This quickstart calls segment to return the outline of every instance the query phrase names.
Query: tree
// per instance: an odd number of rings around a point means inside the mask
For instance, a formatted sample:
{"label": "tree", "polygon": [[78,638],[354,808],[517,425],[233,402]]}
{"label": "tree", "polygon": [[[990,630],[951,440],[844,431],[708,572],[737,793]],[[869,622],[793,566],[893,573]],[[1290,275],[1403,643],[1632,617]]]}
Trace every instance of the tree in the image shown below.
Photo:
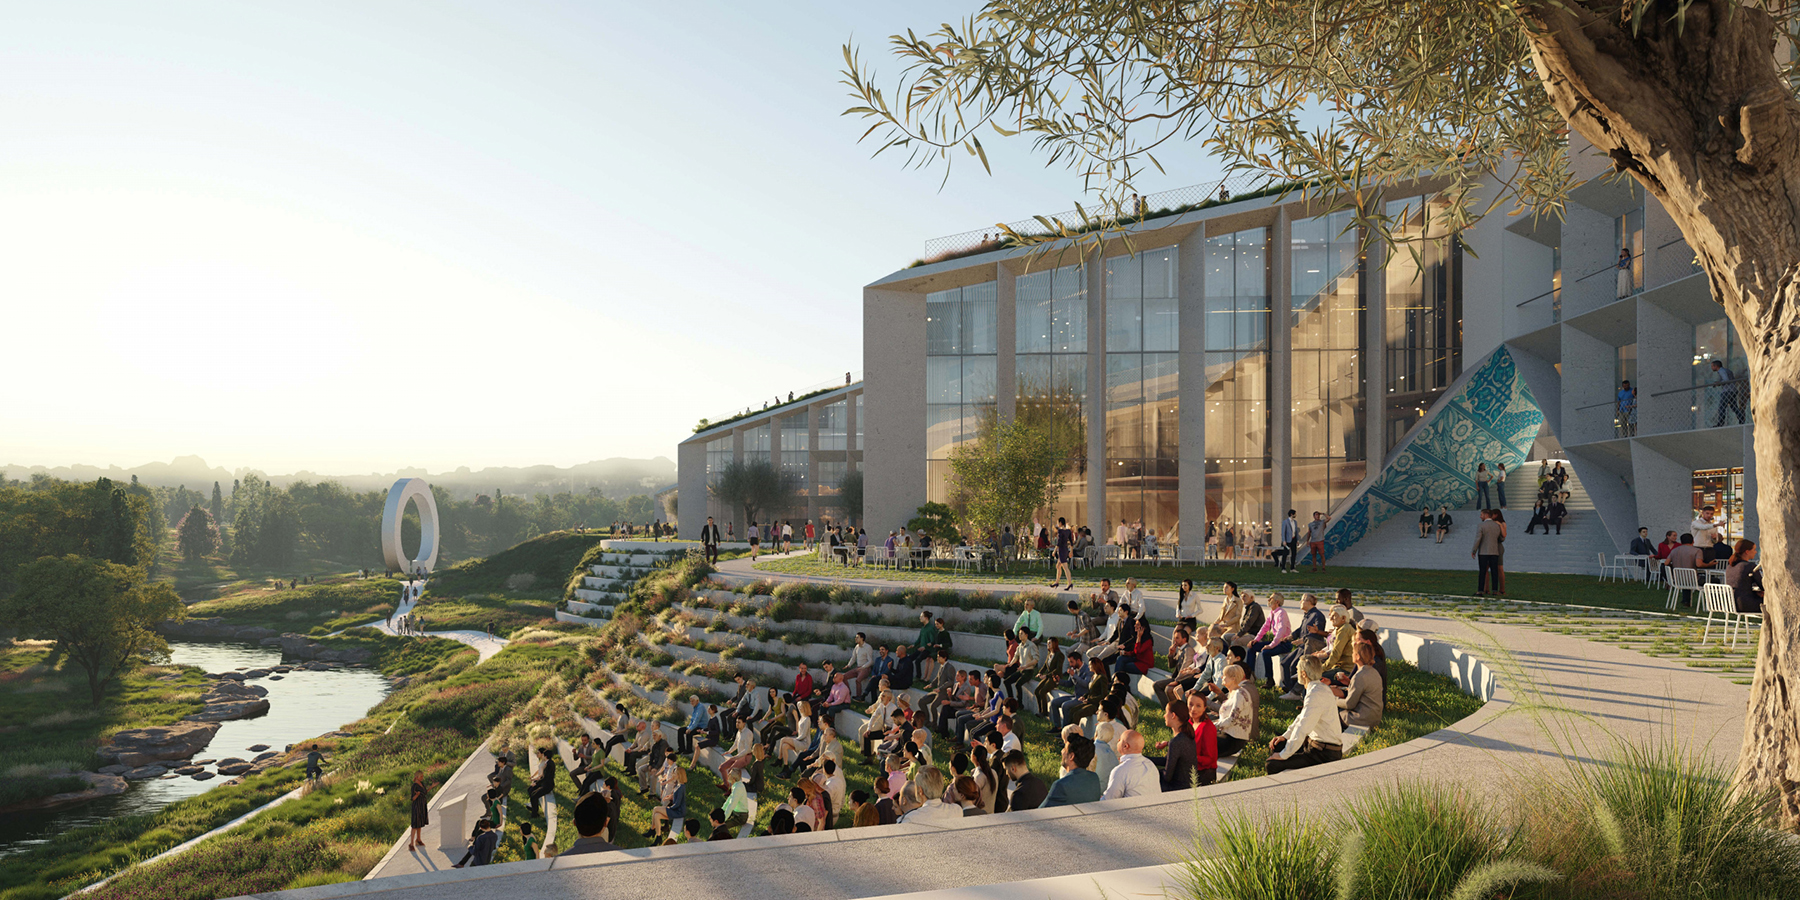
{"label": "tree", "polygon": [[746,522],[754,522],[759,511],[771,507],[787,498],[791,491],[787,480],[777,468],[765,459],[733,460],[721,469],[717,482],[711,486],[711,493],[723,502],[736,505],[744,510]]}
{"label": "tree", "polygon": [[210,504],[210,514],[215,524],[223,522],[224,508],[221,486],[219,482],[215,481],[213,486]]}
{"label": "tree", "polygon": [[1080,171],[1101,197],[1098,214],[1078,222],[1043,221],[1051,235],[1091,246],[1118,233],[1133,182],[1165,144],[1199,141],[1234,170],[1293,185],[1324,208],[1353,210],[1372,242],[1395,243],[1379,197],[1383,188],[1425,182],[1449,201],[1447,226],[1458,229],[1507,202],[1553,216],[1573,183],[1566,153],[1571,130],[1645,188],[1673,217],[1746,346],[1752,380],[1757,471],[1771,489],[1757,492],[1768,602],[1737,773],[1739,790],[1775,796],[1778,822],[1792,830],[1800,823],[1800,694],[1789,687],[1800,680],[1800,512],[1787,488],[1800,479],[1800,371],[1800,57],[1790,52],[1800,31],[1800,5],[1702,0],[1202,0],[1174,5],[1105,0],[993,0],[965,23],[891,39],[906,69],[890,101],[849,45],[845,80],[880,149],[910,153],[913,164],[947,163],[959,149],[988,164],[977,131],[1029,135],[1041,152]]}
{"label": "tree", "polygon": [[193,562],[219,551],[220,543],[218,530],[209,513],[202,507],[195,505],[182,517],[177,526],[177,546],[184,559]]}
{"label": "tree", "polygon": [[70,554],[40,558],[20,569],[18,590],[8,600],[0,601],[0,611],[21,636],[56,641],[58,650],[84,669],[88,677],[92,705],[99,705],[108,686],[126,669],[145,656],[167,654],[168,646],[155,629],[160,622],[185,617],[183,603],[168,584],[145,581],[143,569]]}
{"label": "tree", "polygon": [[951,506],[960,508],[966,520],[978,527],[999,533],[1003,525],[1024,525],[1039,511],[1052,508],[1061,494],[1071,449],[1055,440],[1049,426],[1020,417],[1004,422],[991,411],[982,419],[976,439],[959,445],[949,454]]}
{"label": "tree", "polygon": [[863,516],[864,492],[864,472],[859,469],[845,474],[838,487],[846,515],[852,522],[860,521]]}
{"label": "tree", "polygon": [[916,508],[916,515],[905,525],[908,531],[923,532],[935,542],[953,544],[960,542],[961,536],[958,527],[958,517],[954,508],[942,503],[928,502]]}

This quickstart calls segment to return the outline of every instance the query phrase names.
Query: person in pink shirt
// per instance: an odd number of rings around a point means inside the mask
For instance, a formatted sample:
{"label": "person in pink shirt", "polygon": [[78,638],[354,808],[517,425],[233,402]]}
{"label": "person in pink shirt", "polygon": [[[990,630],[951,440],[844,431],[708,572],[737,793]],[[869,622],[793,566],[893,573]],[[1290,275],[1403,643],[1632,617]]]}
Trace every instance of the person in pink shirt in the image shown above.
{"label": "person in pink shirt", "polygon": [[[1269,610],[1262,627],[1253,640],[1247,657],[1253,669],[1260,654],[1268,684],[1273,685],[1277,662],[1280,657],[1292,650],[1292,638],[1291,621],[1284,607],[1284,597],[1279,593],[1272,593],[1268,599]],[[1251,675],[1254,680],[1254,670]]]}
{"label": "person in pink shirt", "polygon": [[832,684],[827,694],[823,711],[824,721],[830,722],[835,721],[835,717],[839,712],[852,707],[851,692],[843,673],[836,673],[832,678]]}

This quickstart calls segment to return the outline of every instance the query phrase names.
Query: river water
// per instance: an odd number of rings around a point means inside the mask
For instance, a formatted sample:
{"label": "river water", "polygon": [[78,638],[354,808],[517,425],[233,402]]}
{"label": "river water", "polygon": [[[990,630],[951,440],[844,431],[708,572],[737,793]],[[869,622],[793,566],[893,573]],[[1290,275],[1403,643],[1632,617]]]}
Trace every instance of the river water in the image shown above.
{"label": "river water", "polygon": [[[267,688],[270,712],[260,717],[224,722],[199,759],[254,758],[251,745],[266,744],[273,750],[333,731],[358,719],[388,694],[388,682],[378,673],[367,668],[330,671],[291,671],[278,680],[263,678],[250,682]],[[25,850],[63,832],[122,816],[153,813],[174,802],[203,793],[230,780],[222,776],[203,781],[180,777],[132,782],[125,793],[56,809],[22,812],[0,816],[0,856]],[[172,661],[216,673],[245,668],[265,668],[281,664],[280,648],[224,643],[170,642]]]}

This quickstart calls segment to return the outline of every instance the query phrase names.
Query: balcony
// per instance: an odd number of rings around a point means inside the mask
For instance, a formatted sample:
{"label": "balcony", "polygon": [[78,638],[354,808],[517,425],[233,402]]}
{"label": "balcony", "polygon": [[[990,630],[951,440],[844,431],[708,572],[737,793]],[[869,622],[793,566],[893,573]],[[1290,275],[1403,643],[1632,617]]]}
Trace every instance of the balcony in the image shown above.
{"label": "balcony", "polygon": [[1748,378],[1736,378],[1731,380],[1652,394],[1641,403],[1641,409],[1634,411],[1637,433],[1647,435],[1691,431],[1707,428],[1734,426],[1750,423],[1750,387]]}
{"label": "balcony", "polygon": [[[1564,293],[1567,289],[1571,296],[1586,298],[1589,309],[1576,309],[1577,313],[1590,311],[1620,300],[1627,299],[1701,272],[1682,239],[1676,239],[1651,250],[1643,252],[1580,276],[1571,282],[1559,282],[1556,287],[1516,304],[1521,333],[1561,322],[1564,317]],[[1611,299],[1605,299],[1610,286]]]}

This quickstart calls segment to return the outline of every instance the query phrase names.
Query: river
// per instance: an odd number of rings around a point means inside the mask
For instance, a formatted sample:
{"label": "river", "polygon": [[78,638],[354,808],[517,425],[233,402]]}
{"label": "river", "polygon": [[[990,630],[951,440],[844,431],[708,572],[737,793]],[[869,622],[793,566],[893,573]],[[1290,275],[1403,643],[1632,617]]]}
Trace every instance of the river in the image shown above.
{"label": "river", "polygon": [[[388,694],[388,681],[372,669],[347,669],[334,671],[291,671],[278,680],[263,678],[250,682],[267,688],[270,712],[260,717],[224,722],[200,758],[255,757],[248,747],[264,743],[274,750],[330,732],[359,719]],[[174,802],[203,793],[231,779],[220,777],[204,781],[180,777],[131,782],[130,788],[121,794],[59,808],[0,815],[0,856],[23,851],[62,832],[122,816],[153,813]],[[280,648],[224,643],[170,642],[172,662],[215,672],[280,665]]]}

